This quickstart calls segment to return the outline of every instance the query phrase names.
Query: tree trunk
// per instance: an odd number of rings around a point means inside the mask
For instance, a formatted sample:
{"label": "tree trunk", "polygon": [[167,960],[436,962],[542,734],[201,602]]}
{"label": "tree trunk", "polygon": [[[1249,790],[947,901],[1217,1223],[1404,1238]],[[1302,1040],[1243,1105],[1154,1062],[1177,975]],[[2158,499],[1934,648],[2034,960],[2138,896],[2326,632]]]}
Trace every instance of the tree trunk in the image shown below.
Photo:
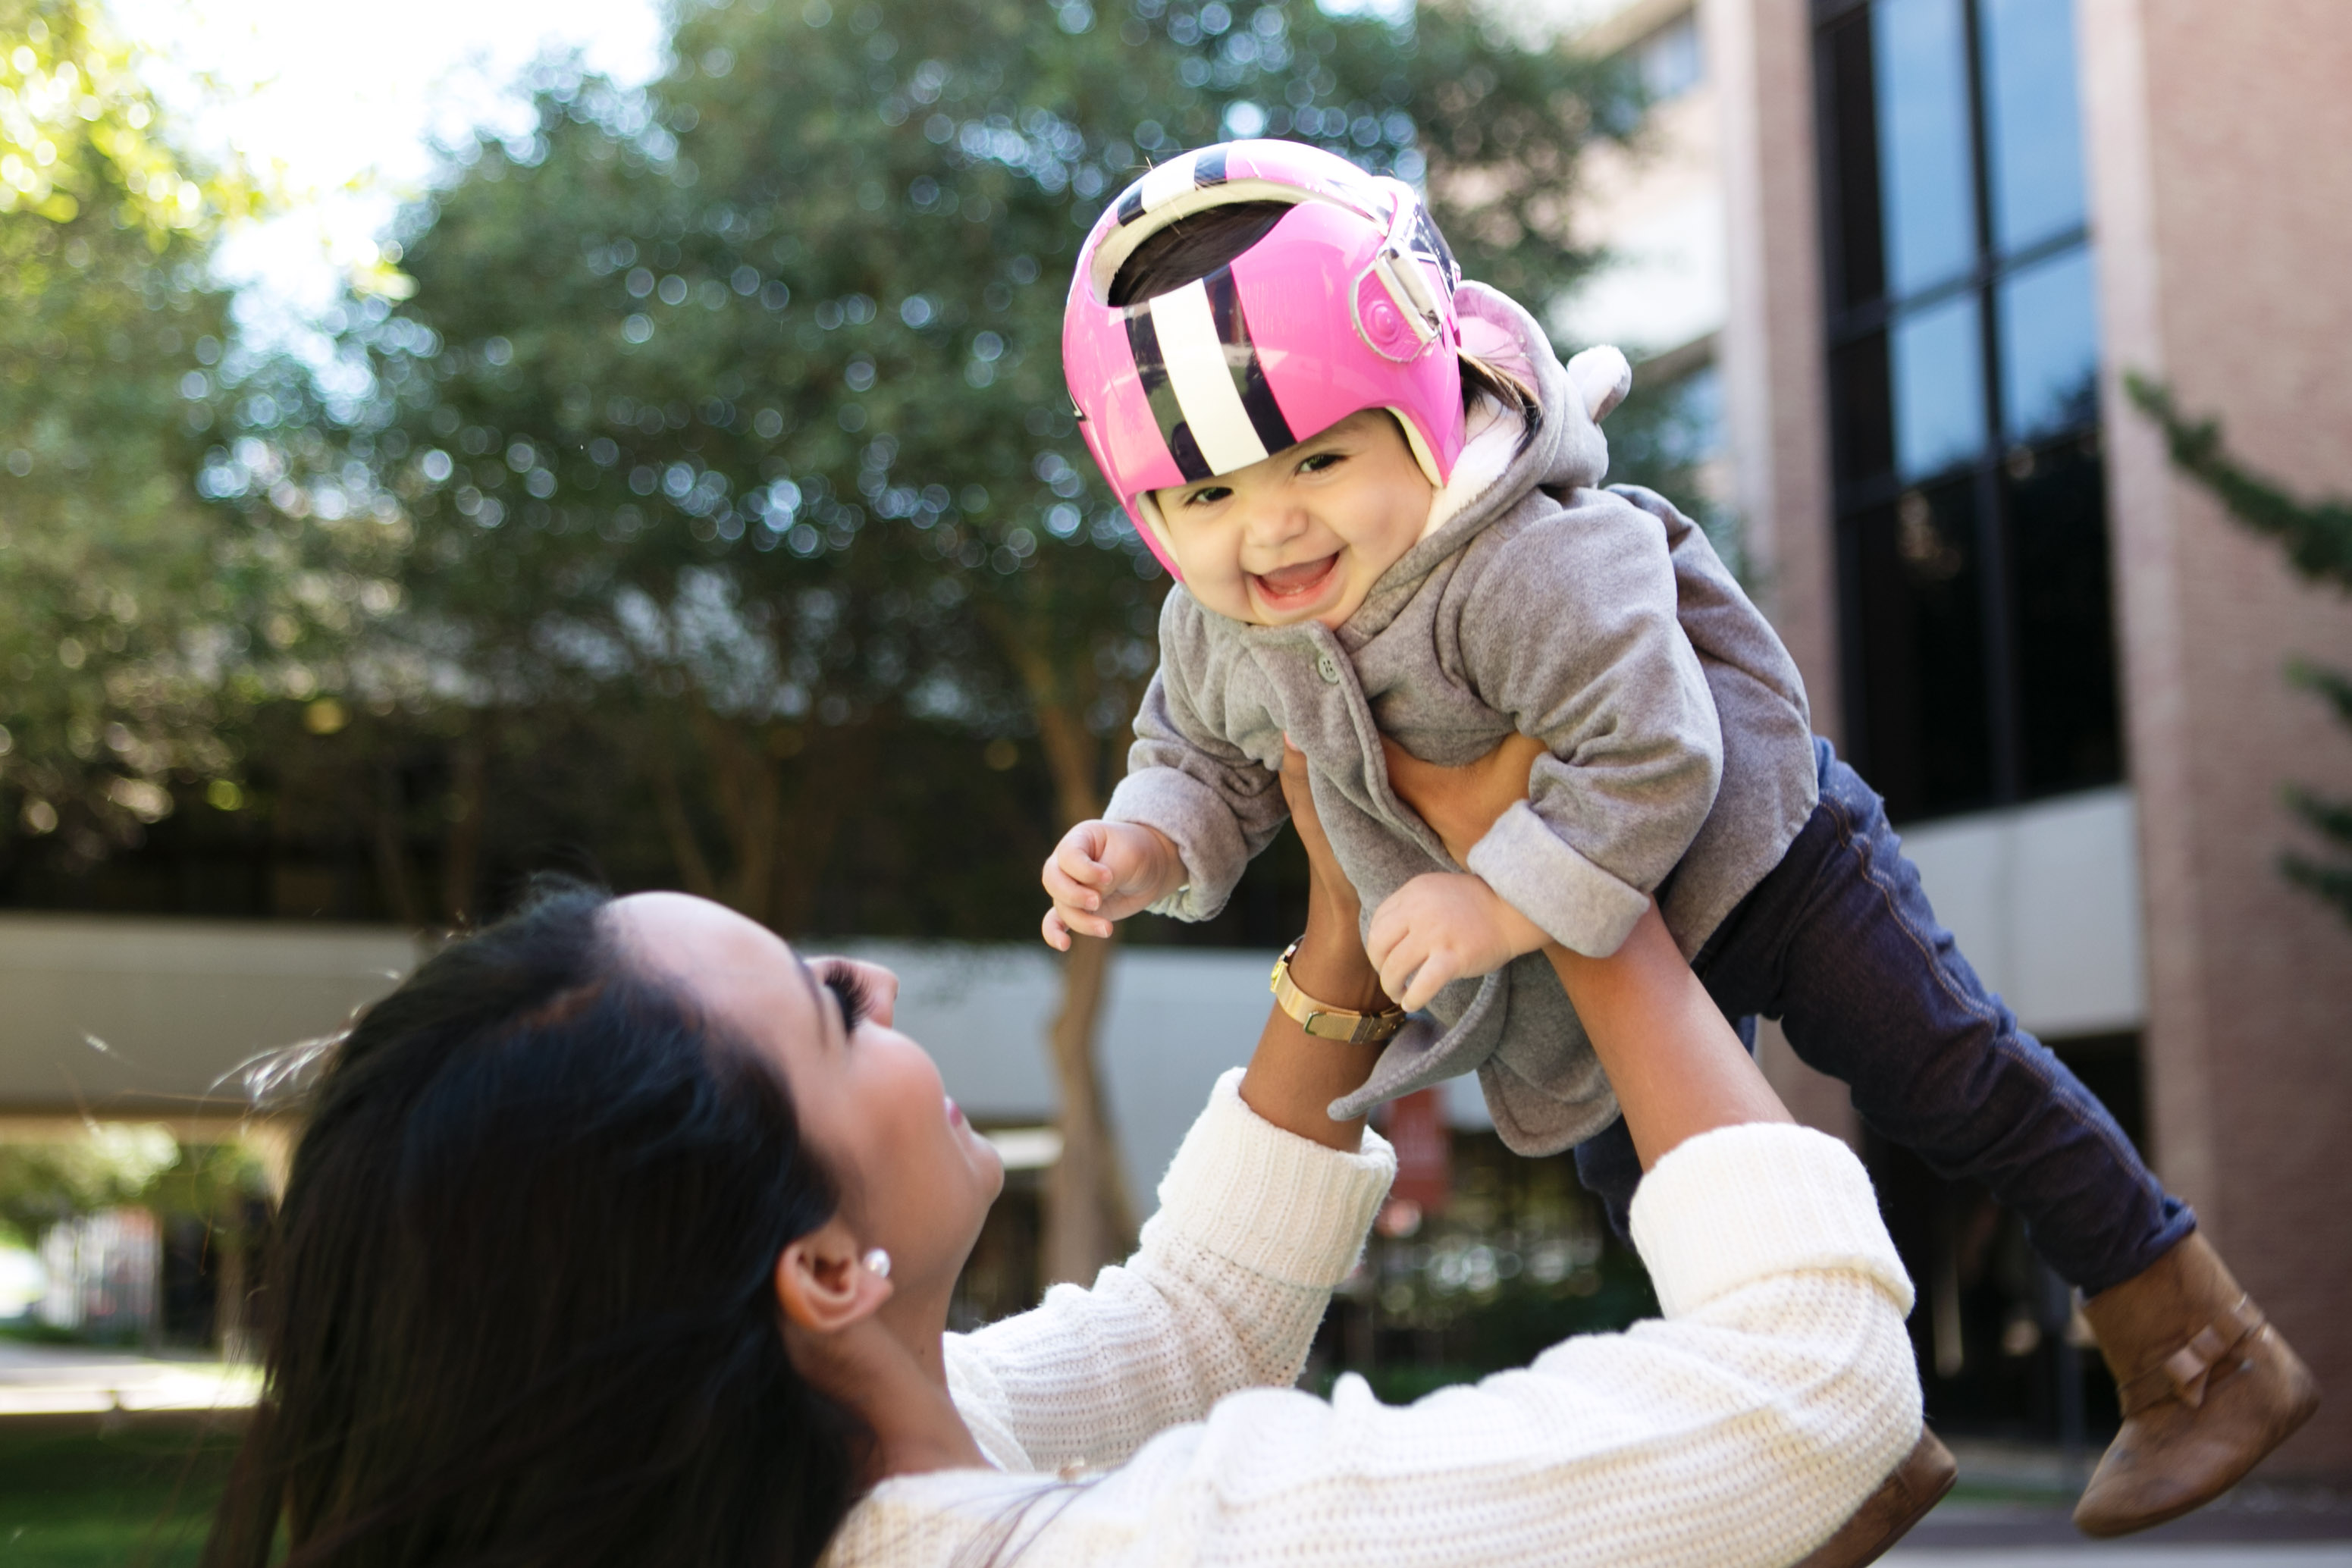
{"label": "tree trunk", "polygon": [[456,739],[451,754],[452,774],[443,864],[443,910],[451,926],[463,928],[475,918],[484,816],[487,762],[484,744],[471,728]]}
{"label": "tree trunk", "polygon": [[396,923],[413,930],[420,929],[426,920],[415,885],[404,839],[405,816],[398,773],[388,762],[377,769],[377,790],[372,826],[372,845],[376,874],[387,907]]}
{"label": "tree trunk", "polygon": [[[1062,1153],[1046,1180],[1042,1269],[1046,1282],[1086,1282],[1124,1252],[1136,1230],[1115,1130],[1108,1117],[1095,1044],[1117,934],[1107,940],[1076,937],[1063,967],[1063,999],[1047,1040],[1061,1105]],[[1065,826],[1099,815],[1102,744],[1068,704],[1039,698],[1036,710],[1042,746],[1055,784],[1058,813]]]}
{"label": "tree trunk", "polygon": [[657,814],[685,890],[701,898],[717,899],[717,883],[684,801],[672,735],[656,733],[647,736],[650,764]]}
{"label": "tree trunk", "polygon": [[824,872],[852,803],[867,799],[877,758],[877,736],[871,725],[858,724],[807,732],[780,731],[772,736],[772,750],[800,758],[789,809],[788,828],[780,837],[781,851],[775,858],[770,924],[782,934],[794,938],[813,929],[814,906]]}

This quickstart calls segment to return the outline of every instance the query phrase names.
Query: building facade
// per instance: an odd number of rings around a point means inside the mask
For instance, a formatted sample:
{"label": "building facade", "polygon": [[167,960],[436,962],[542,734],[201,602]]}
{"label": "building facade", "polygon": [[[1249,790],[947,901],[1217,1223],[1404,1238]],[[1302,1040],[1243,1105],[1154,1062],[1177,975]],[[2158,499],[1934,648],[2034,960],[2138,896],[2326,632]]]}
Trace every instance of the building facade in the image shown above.
{"label": "building facade", "polygon": [[[2276,546],[2248,534],[2169,468],[2160,436],[2125,390],[2134,373],[2168,385],[2185,412],[2221,420],[2234,452],[2302,495],[2352,494],[2352,383],[2337,363],[2351,335],[2352,9],[2323,0],[1734,0],[1602,2],[1580,8],[1571,47],[1623,54],[1647,79],[1692,37],[1643,156],[1604,170],[1582,217],[1625,261],[1560,322],[1579,341],[1626,340],[1647,359],[1636,384],[1710,376],[1720,389],[1722,497],[1739,523],[1751,584],[1805,670],[1816,722],[1882,791],[1942,913],[1989,981],[2103,1095],[2336,1397],[2264,1473],[2352,1477],[2352,1172],[2331,1153],[2352,1117],[2352,927],[2279,875],[2281,852],[2307,846],[2282,789],[2352,795],[2352,739],[2283,674],[2293,659],[2352,666],[2352,604],[2294,580]],[[1932,1412],[2047,1432],[2084,1419],[2066,1372],[2064,1315],[2001,1220],[1853,1129],[1842,1090],[1807,1076],[1779,1046],[1767,1058],[1803,1111],[1866,1143],[1923,1289],[1918,1328]]]}

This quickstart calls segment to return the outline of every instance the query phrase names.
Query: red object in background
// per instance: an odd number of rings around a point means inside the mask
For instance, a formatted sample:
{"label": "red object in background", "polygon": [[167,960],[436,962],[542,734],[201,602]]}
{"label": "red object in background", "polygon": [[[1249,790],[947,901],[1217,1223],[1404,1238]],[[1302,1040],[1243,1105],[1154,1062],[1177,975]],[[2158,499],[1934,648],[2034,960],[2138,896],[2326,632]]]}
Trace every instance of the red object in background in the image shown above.
{"label": "red object in background", "polygon": [[1450,1130],[1445,1121],[1442,1089],[1432,1088],[1412,1092],[1390,1103],[1382,1131],[1397,1152],[1398,1172],[1391,1194],[1391,1203],[1410,1203],[1423,1215],[1442,1215],[1450,1198]]}

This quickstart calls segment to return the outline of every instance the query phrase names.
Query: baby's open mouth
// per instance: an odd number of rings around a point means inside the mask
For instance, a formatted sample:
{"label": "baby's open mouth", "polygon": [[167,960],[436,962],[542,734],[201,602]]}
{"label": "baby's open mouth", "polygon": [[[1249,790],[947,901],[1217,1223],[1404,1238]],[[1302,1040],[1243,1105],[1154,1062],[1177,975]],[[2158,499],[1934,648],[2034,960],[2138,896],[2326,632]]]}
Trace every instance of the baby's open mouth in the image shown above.
{"label": "baby's open mouth", "polygon": [[1270,573],[1251,574],[1261,595],[1268,603],[1279,605],[1298,602],[1310,596],[1322,588],[1336,570],[1338,553],[1334,553],[1321,558],[1278,568]]}

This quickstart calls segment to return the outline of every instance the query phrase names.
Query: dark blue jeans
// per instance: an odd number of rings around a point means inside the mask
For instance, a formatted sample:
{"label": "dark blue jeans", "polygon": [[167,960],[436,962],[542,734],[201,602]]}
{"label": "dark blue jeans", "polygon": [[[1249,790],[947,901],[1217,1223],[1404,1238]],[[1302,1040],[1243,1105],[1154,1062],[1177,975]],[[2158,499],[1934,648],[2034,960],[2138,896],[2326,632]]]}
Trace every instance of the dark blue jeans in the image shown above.
{"label": "dark blue jeans", "polygon": [[[1857,1112],[1876,1133],[1916,1151],[1939,1175],[1976,1179],[2024,1218],[2031,1242],[2060,1276],[2090,1294],[2135,1276],[2196,1227],[2192,1211],[2163,1190],[2105,1107],[1983,984],[1937,919],[1874,791],[1822,741],[1815,741],[1821,802],[1789,852],[1708,939],[1693,966],[1727,1018],[1777,1017],[1799,1058],[1849,1085]],[[1621,1236],[1641,1168],[1622,1119],[1576,1150],[1579,1175],[1604,1202]]]}

